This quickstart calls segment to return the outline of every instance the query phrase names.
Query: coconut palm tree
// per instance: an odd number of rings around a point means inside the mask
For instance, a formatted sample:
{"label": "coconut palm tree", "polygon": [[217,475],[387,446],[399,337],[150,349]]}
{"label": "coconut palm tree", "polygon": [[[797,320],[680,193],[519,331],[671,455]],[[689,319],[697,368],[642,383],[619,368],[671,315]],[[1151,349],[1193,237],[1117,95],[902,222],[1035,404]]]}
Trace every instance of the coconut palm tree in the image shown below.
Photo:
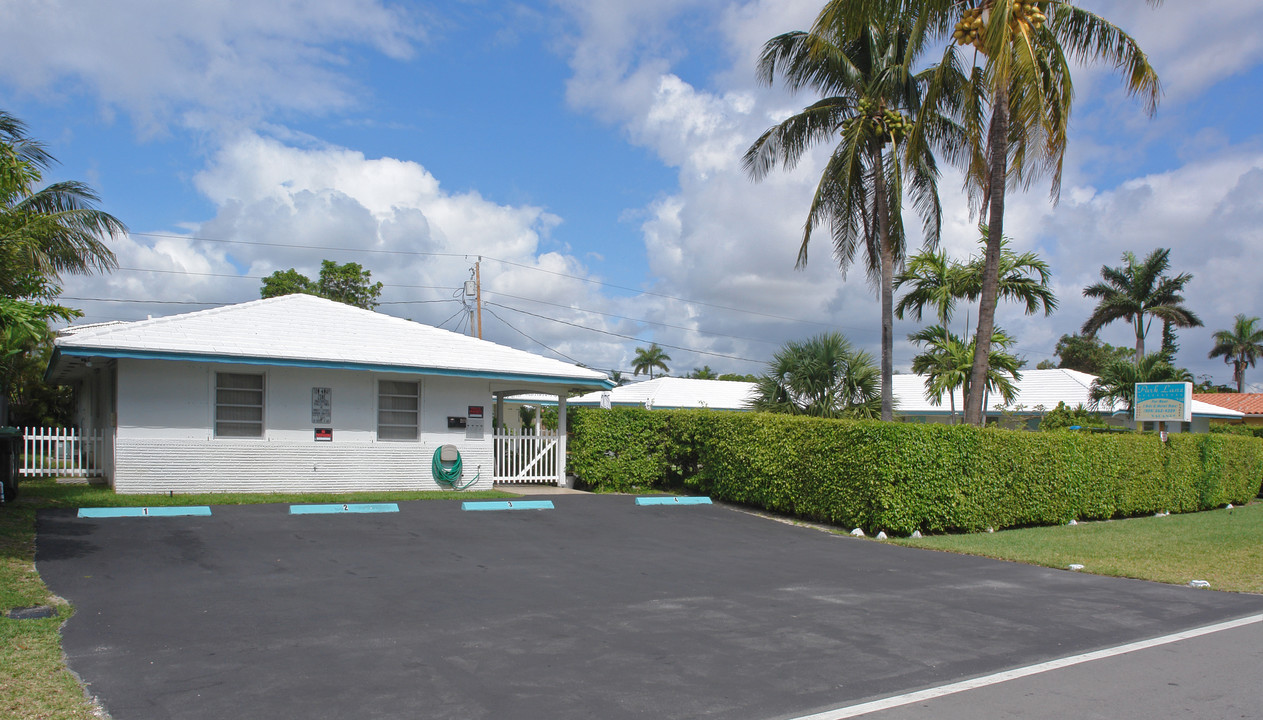
{"label": "coconut palm tree", "polygon": [[8,113],[0,110],[0,270],[0,295],[17,298],[56,295],[46,291],[64,273],[83,274],[114,269],[118,263],[104,239],[127,232],[123,222],[96,208],[99,198],[85,183],[65,180],[39,189],[43,174],[56,162],[43,145],[27,136],[25,124]]}
{"label": "coconut palm tree", "polygon": [[1142,357],[1138,362],[1115,360],[1107,364],[1089,388],[1092,409],[1096,410],[1102,400],[1121,401],[1129,412],[1133,409],[1135,401],[1135,383],[1154,382],[1177,382],[1192,380],[1187,370],[1174,367],[1164,355],[1156,353]]}
{"label": "coconut palm tree", "polygon": [[879,377],[871,355],[854,347],[838,332],[828,332],[801,342],[790,342],[777,352],[766,373],[757,380],[751,409],[830,418],[877,418],[881,409]]}
{"label": "coconut palm tree", "polygon": [[1234,377],[1239,394],[1245,392],[1245,372],[1248,367],[1253,367],[1259,357],[1263,356],[1263,327],[1259,326],[1260,317],[1247,318],[1244,314],[1237,314],[1233,330],[1221,330],[1214,333],[1213,338],[1215,344],[1207,358],[1223,357],[1225,362],[1233,365]]}
{"label": "coconut palm tree", "polygon": [[119,220],[95,207],[100,198],[85,184],[67,180],[40,188],[43,173],[56,162],[43,145],[27,136],[26,126],[14,116],[0,110],[0,425],[7,423],[9,387],[14,383],[20,358],[47,339],[49,322],[81,316],[78,311],[55,304],[54,299],[60,292],[58,284],[61,273],[83,274],[114,269],[117,261],[104,240],[127,230]]}
{"label": "coconut palm tree", "polygon": [[836,142],[812,199],[798,255],[797,267],[806,266],[810,239],[818,226],[827,223],[832,231],[834,256],[844,274],[863,251],[869,281],[878,287],[882,311],[881,368],[881,418],[893,419],[893,398],[890,379],[893,372],[893,273],[904,257],[905,239],[902,212],[904,194],[910,197],[922,218],[927,242],[937,243],[941,212],[937,195],[937,169],[930,142],[951,148],[955,136],[949,122],[924,112],[921,122],[927,126],[914,146],[906,142],[911,126],[909,115],[917,112],[921,86],[913,72],[907,26],[869,24],[847,36],[838,28],[819,25],[810,32],[789,32],[767,41],[758,65],[758,79],[770,86],[779,73],[790,90],[812,89],[824,97],[763,133],[745,153],[745,171],[758,182],[778,164],[791,170],[810,147]]}
{"label": "coconut palm tree", "polygon": [[1155,249],[1141,262],[1131,251],[1123,254],[1124,265],[1117,267],[1102,266],[1101,271],[1102,281],[1082,290],[1084,296],[1098,298],[1098,304],[1081,329],[1084,334],[1093,335],[1104,326],[1116,320],[1126,320],[1132,324],[1135,332],[1135,362],[1139,363],[1145,355],[1145,337],[1153,317],[1179,327],[1194,327],[1203,325],[1199,317],[1184,306],[1183,288],[1193,277],[1185,272],[1172,278],[1163,274],[1169,267],[1169,249]]}
{"label": "coconut palm tree", "polygon": [[666,362],[672,360],[658,344],[654,343],[647,349],[638,347],[632,364],[634,376],[647,372],[651,381],[654,376],[653,372],[655,368],[661,370],[664,374],[670,372]]}
{"label": "coconut palm tree", "polygon": [[[996,307],[1006,191],[1011,186],[1028,187],[1035,177],[1051,173],[1053,198],[1058,194],[1073,96],[1071,62],[1103,62],[1119,70],[1130,94],[1141,96],[1152,115],[1161,93],[1158,76],[1133,38],[1100,16],[1060,0],[921,0],[912,4],[901,0],[829,0],[814,27],[844,28],[843,38],[855,38],[875,22],[900,26],[911,21],[910,45],[914,56],[937,40],[948,40],[941,59],[932,70],[921,113],[955,112],[971,140],[966,169],[968,182],[993,233],[987,245],[979,306],[978,336],[967,422],[981,425],[981,401]],[[919,125],[914,123],[909,144],[916,145]]]}

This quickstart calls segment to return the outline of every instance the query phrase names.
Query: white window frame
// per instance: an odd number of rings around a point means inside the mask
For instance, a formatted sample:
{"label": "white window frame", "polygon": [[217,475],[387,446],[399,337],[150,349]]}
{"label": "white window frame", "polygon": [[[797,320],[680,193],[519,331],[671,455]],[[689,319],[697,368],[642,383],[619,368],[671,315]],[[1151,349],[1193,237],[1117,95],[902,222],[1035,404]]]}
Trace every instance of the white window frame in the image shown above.
{"label": "white window frame", "polygon": [[[374,428],[376,440],[383,442],[419,442],[421,435],[422,403],[423,393],[422,382],[413,378],[400,378],[378,377],[374,383],[375,399],[375,424]],[[414,437],[382,437],[381,430],[383,426],[381,418],[383,393],[382,388],[382,382],[402,383],[416,386],[415,397],[417,402],[415,432]],[[412,395],[389,393],[386,397],[413,397]],[[385,427],[403,428],[411,426],[389,424]],[[393,408],[385,411],[394,412],[401,411]]]}
{"label": "white window frame", "polygon": [[[267,372],[230,372],[217,370],[213,372],[211,393],[212,397],[212,421],[211,434],[213,438],[221,440],[232,440],[255,441],[266,439],[267,426],[268,384]],[[259,390],[260,396],[260,410],[259,435],[222,435],[219,431],[220,420],[219,415],[220,402],[218,396],[221,388],[219,379],[221,375],[233,375],[252,376],[260,378],[262,384]],[[224,420],[228,423],[242,423],[243,421]],[[254,407],[238,405],[227,405],[231,407]],[[241,389],[239,388],[223,388],[227,389]]]}

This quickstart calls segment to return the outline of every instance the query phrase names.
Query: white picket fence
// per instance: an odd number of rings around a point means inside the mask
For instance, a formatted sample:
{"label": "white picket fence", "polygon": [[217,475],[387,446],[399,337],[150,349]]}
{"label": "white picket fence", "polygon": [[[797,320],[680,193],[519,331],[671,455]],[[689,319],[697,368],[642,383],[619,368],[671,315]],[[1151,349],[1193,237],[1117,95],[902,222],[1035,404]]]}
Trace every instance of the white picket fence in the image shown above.
{"label": "white picket fence", "polygon": [[494,483],[523,484],[558,483],[558,458],[559,452],[558,431],[542,429],[539,434],[521,432],[508,428],[494,430],[494,445],[495,471],[493,477]]}
{"label": "white picket fence", "polygon": [[104,458],[104,436],[99,430],[84,436],[77,429],[24,427],[22,431],[22,463],[19,474],[25,476],[82,477],[103,475],[103,469],[100,465]]}

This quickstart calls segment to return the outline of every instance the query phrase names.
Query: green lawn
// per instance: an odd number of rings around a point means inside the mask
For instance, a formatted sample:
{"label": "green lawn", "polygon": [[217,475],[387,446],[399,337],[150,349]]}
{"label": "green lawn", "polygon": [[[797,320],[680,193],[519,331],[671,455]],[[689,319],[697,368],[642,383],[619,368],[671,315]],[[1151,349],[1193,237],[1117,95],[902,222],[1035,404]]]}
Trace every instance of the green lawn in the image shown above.
{"label": "green lawn", "polygon": [[1263,594],[1263,502],[1256,501],[1248,506],[1179,515],[1084,523],[1073,526],[1027,528],[997,532],[894,540],[897,544],[983,556],[1063,569],[1072,563],[1084,565],[1084,572],[1181,584],[1194,580],[1208,580],[1212,589]]}
{"label": "green lawn", "polygon": [[[0,717],[18,720],[94,720],[98,718],[75,678],[65,668],[60,642],[60,626],[74,612],[72,607],[51,594],[34,569],[35,513],[42,508],[248,504],[267,503],[380,502],[426,499],[478,499],[516,497],[499,491],[453,492],[407,492],[328,494],[302,494],[116,495],[106,487],[86,485],[59,485],[48,478],[21,483],[19,501],[0,507]],[[9,609],[49,604],[59,610],[54,618],[18,620],[6,618]]]}

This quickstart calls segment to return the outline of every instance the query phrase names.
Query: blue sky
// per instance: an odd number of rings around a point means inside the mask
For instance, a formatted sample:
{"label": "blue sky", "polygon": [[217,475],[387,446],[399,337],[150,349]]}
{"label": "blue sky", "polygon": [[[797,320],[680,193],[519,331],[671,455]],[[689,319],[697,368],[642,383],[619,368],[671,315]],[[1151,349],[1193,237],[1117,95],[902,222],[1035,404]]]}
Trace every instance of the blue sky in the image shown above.
{"label": "blue sky", "polygon": [[[56,177],[88,181],[133,232],[115,244],[123,269],[107,277],[67,278],[64,291],[91,321],[138,318],[257,298],[259,276],[291,266],[314,276],[322,258],[360,262],[385,284],[383,311],[456,329],[452,293],[481,254],[488,339],[606,369],[628,369],[635,348],[654,340],[668,346],[675,374],[706,364],[720,371],[757,372],[781,343],[834,327],[877,354],[878,304],[861,271],[844,277],[830,260],[827,237],[815,238],[807,269],[793,269],[801,228],[823,152],[756,185],[742,174],[739,156],[764,128],[814,99],[755,84],[753,62],[765,39],[810,24],[820,0],[611,0],[508,3],[287,0],[270,3],[41,2],[20,0],[0,9],[0,107],[22,118],[62,162]],[[1078,328],[1092,308],[1080,291],[1125,252],[1171,247],[1174,270],[1193,273],[1187,299],[1208,327],[1181,332],[1180,362],[1198,374],[1229,383],[1229,366],[1206,358],[1211,331],[1231,326],[1232,314],[1263,315],[1258,269],[1263,235],[1263,138],[1258,119],[1263,76],[1263,6],[1243,0],[1149,6],[1124,0],[1082,3],[1131,31],[1150,55],[1166,88],[1157,117],[1148,118],[1106,68],[1081,68],[1062,201],[1051,205],[1044,181],[1011,198],[1005,234],[1052,262],[1061,309],[1049,319],[1002,309],[1000,319],[1032,364],[1051,356],[1057,337]],[[962,259],[975,249],[976,226],[953,170],[943,176],[944,248]],[[902,339],[919,325],[898,322],[895,367],[906,369],[916,350]],[[1131,345],[1131,328],[1115,324],[1101,334],[1112,344]]]}

